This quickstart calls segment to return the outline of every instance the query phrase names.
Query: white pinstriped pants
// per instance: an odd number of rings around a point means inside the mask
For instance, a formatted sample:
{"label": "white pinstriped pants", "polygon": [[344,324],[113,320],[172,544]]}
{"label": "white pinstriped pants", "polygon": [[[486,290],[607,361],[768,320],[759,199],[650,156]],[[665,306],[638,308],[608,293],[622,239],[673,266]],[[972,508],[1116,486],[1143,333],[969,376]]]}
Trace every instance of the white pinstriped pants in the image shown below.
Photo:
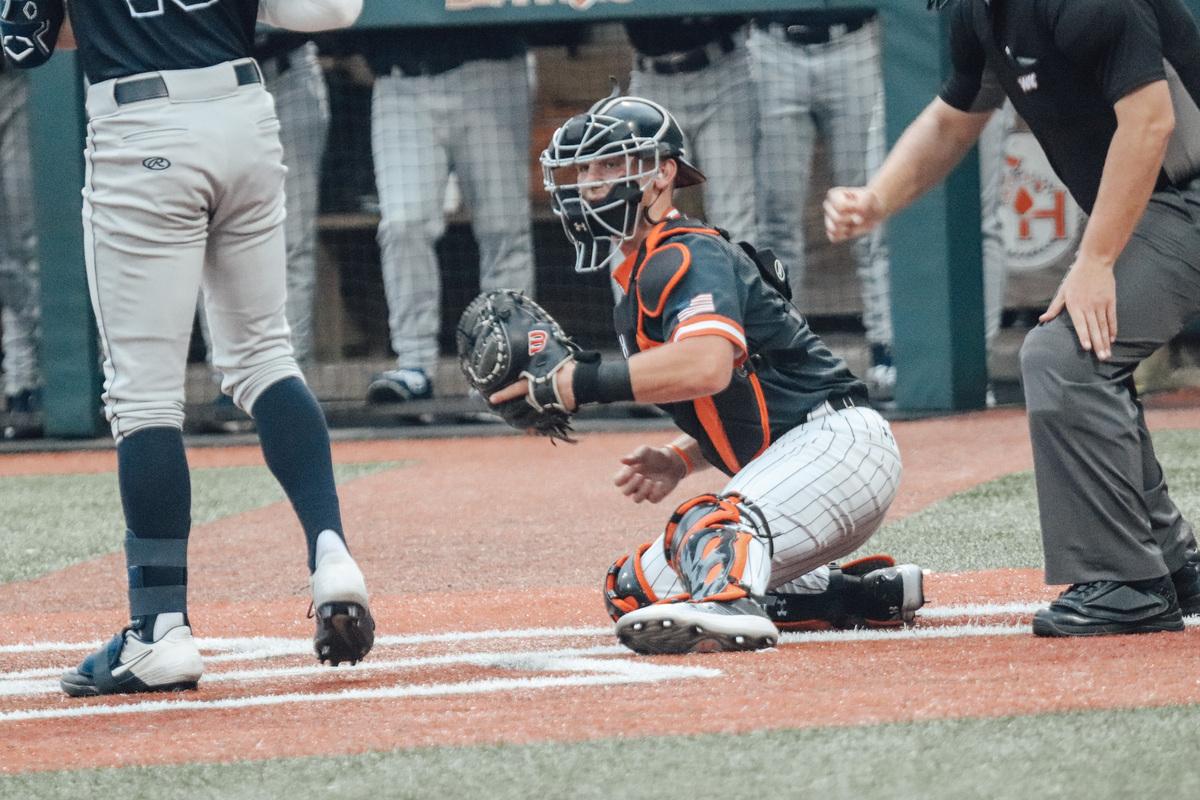
{"label": "white pinstriped pants", "polygon": [[[835,410],[825,403],[815,409],[810,420],[787,433],[730,479],[721,492],[736,492],[757,505],[764,514],[772,532],[773,555],[767,588],[772,591],[819,592],[828,587],[828,564],[853,552],[878,530],[896,494],[901,476],[900,454],[887,422],[875,410],[863,407]],[[664,557],[661,534],[642,556],[642,569],[658,598],[673,596],[684,590]]]}
{"label": "white pinstriped pants", "polygon": [[27,106],[28,94],[27,75],[10,67],[0,72],[0,95],[7,99],[0,109],[0,307],[3,347],[4,394],[11,396],[40,384],[40,370],[38,361],[40,314],[39,275],[36,254]]}

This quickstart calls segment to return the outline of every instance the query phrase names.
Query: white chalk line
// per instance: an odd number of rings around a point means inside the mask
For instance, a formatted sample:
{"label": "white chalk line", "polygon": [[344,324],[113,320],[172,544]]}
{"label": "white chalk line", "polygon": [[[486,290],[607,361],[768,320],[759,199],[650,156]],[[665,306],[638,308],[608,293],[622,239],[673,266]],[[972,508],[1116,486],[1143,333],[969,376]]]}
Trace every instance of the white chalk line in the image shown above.
{"label": "white chalk line", "polygon": [[[104,706],[100,705],[28,710],[0,713],[0,723],[61,718],[73,718],[127,714],[214,710],[294,704],[496,693],[534,689],[648,683],[685,678],[707,678],[719,676],[720,672],[714,669],[672,667],[626,662],[637,669],[624,674],[613,673],[527,678],[490,679],[449,684],[401,685],[372,689],[351,689],[328,693],[296,693],[280,695],[258,695],[207,701],[187,700],[163,700]],[[588,669],[594,668],[594,663],[586,659]]]}
{"label": "white chalk line", "polygon": [[[525,671],[552,671],[556,668],[543,666],[550,660],[559,665],[569,658],[621,655],[630,655],[624,646],[613,645],[588,648],[574,648],[546,651],[471,652],[398,659],[370,659],[352,667],[339,667],[337,673],[356,675],[369,672],[394,671],[463,664],[504,668]],[[330,668],[315,662],[310,664],[291,666],[205,672],[203,683],[274,681],[322,674],[331,675]],[[15,673],[0,673],[0,696],[13,696],[56,693],[61,691],[58,681],[62,668],[48,668]],[[597,660],[592,663],[592,671],[602,672],[613,671],[610,662]],[[30,680],[30,678],[50,678],[54,680]]]}
{"label": "white chalk line", "polygon": [[[210,701],[151,701],[118,705],[0,712],[0,722],[63,717],[189,709],[212,709],[310,702],[317,699],[370,699],[500,692],[514,689],[655,682],[686,677],[716,677],[720,670],[657,664],[634,658],[601,658],[629,653],[624,647],[613,645],[549,650],[485,651],[366,661],[341,672],[398,671],[461,664],[525,671],[587,673],[555,678],[494,679],[446,684],[402,685],[372,689],[351,689],[328,693],[300,693],[232,698]],[[783,633],[780,644],[792,645],[1027,635],[1028,623],[988,624],[974,623],[911,628]],[[611,637],[611,628],[543,628],[436,634],[379,636],[376,647],[410,646],[424,643]],[[209,652],[206,663],[259,661],[284,656],[311,653],[311,640],[273,637],[214,637],[196,639],[202,650]],[[30,696],[56,694],[62,666],[0,672],[0,697]],[[311,664],[208,672],[203,679],[206,684],[225,682],[250,683],[329,674],[329,667]],[[1014,603],[965,605],[923,609],[920,616],[933,619],[976,618],[1029,615],[1045,604]],[[91,651],[102,643],[51,642],[0,646],[0,652],[25,653]],[[1184,620],[1189,627],[1200,626],[1200,616]]]}

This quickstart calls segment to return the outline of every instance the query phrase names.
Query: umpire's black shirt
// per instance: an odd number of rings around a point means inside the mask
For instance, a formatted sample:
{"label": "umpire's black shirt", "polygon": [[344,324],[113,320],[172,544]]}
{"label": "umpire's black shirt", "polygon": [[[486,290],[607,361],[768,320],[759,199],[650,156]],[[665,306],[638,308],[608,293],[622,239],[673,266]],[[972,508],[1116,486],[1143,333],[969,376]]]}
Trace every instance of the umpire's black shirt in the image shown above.
{"label": "umpire's black shirt", "polygon": [[205,67],[250,55],[258,10],[258,0],[80,0],[70,0],[68,8],[83,70],[91,83],[144,72]]}
{"label": "umpire's black shirt", "polygon": [[[1097,195],[1107,153],[1117,125],[1114,103],[1151,82],[1171,78],[1178,122],[1172,138],[1175,151],[1196,151],[1197,129],[1194,98],[1200,98],[1200,76],[1194,62],[1200,55],[1200,31],[1178,0],[958,0],[953,8],[950,33],[953,73],[941,91],[941,98],[955,108],[966,111],[996,108],[1007,94],[1042,146],[1052,166],[1082,208],[1090,214]],[[1194,155],[1175,162],[1159,176],[1157,189],[1185,183],[1200,167]]]}

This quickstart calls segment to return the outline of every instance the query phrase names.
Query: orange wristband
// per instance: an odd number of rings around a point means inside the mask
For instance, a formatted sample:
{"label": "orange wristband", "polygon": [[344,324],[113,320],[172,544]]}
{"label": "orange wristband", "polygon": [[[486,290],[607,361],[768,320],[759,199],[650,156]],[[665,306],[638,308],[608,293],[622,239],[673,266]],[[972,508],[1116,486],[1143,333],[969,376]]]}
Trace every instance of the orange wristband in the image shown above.
{"label": "orange wristband", "polygon": [[684,450],[674,444],[669,444],[668,446],[682,461],[685,467],[685,477],[693,471],[694,467],[693,463]]}

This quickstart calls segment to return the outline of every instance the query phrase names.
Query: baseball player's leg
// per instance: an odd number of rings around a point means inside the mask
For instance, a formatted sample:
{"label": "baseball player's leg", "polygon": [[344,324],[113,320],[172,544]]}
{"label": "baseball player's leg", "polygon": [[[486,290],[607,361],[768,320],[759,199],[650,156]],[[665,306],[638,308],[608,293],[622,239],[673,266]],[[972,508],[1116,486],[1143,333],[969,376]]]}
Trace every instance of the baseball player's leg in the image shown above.
{"label": "baseball player's leg", "polygon": [[378,236],[392,347],[401,370],[423,370],[425,378],[432,378],[437,366],[440,313],[440,276],[434,245],[446,228],[442,209],[449,169],[438,106],[442,96],[434,87],[442,86],[457,69],[442,76],[409,78],[396,74],[377,78],[372,98],[372,152],[381,212]]}
{"label": "baseball player's leg", "polygon": [[[769,573],[749,559],[743,583],[755,594],[763,594],[756,581],[766,578],[767,610],[771,620],[789,627],[806,627],[818,621],[826,625],[897,624],[910,621],[923,602],[921,570],[913,565],[896,566],[889,557],[877,557],[831,569],[827,564],[854,551],[878,529],[897,489],[900,475],[900,458],[887,424],[874,410],[853,408],[838,412],[831,410],[787,434],[735,476],[723,490],[722,497],[735,494],[745,498],[756,511],[744,515],[745,520],[763,520],[755,529],[758,543],[768,536],[772,555]],[[686,565],[671,562],[671,526],[666,534],[614,564],[606,579],[606,604],[611,615],[618,620],[618,634],[631,648],[662,653],[667,645],[694,647],[695,641],[676,633],[664,644],[662,632],[653,626],[665,617],[673,622],[694,622],[687,610],[649,609],[649,604],[694,592],[696,582],[688,576]],[[675,528],[688,531],[687,516]],[[717,505],[706,500],[705,512]]]}
{"label": "baseball player's leg", "polygon": [[[1109,360],[1102,363],[1081,349],[1067,314],[1032,330],[1021,350],[1021,364],[1032,442],[1048,584],[1074,584],[1060,600],[1035,618],[1035,633],[1119,632],[1180,627],[1167,577],[1182,558],[1179,536],[1153,530],[1152,515],[1162,512],[1161,474],[1144,445],[1131,375],[1138,363],[1181,330],[1200,305],[1200,229],[1182,222],[1200,206],[1200,197],[1156,193],[1115,268],[1119,333]],[[1090,589],[1106,595],[1117,583],[1125,585],[1120,597],[1101,599],[1098,605],[1120,605],[1122,596],[1138,607],[1115,615],[1100,611]]]}
{"label": "baseball player's leg", "polygon": [[763,511],[773,536],[774,550],[770,589],[785,591],[821,590],[825,581],[821,568],[859,548],[880,526],[897,490],[901,472],[900,456],[888,425],[873,409],[855,407],[818,416],[790,431],[731,479],[725,490],[739,493],[753,501]]}
{"label": "baseball player's leg", "polygon": [[778,631],[756,600],[765,591],[771,567],[769,537],[761,525],[758,510],[734,497],[703,495],[680,504],[668,522],[662,543],[662,555],[678,576],[684,595],[648,604],[647,580],[636,585],[643,576],[633,575],[637,562],[626,562],[611,583],[614,588],[634,590],[613,592],[606,580],[606,601],[617,622],[615,632],[621,642],[638,653],[654,654],[717,650],[747,650],[773,646],[778,641]]}
{"label": "baseball player's leg", "polygon": [[[185,363],[206,244],[207,215],[203,213],[210,190],[206,159],[219,157],[207,136],[164,104],[144,104],[121,108],[113,104],[111,81],[91,86],[88,97],[89,126],[83,212],[86,270],[105,363],[105,410],[117,442],[118,476],[126,524],[125,546],[132,624],[105,647],[62,676],[61,686],[70,696],[194,687],[203,667],[186,621],[187,541],[190,525],[190,484],[181,433]],[[142,164],[151,153],[170,167],[153,171]],[[138,667],[113,676],[114,666],[138,658]]]}
{"label": "baseball player's leg", "polygon": [[[845,35],[821,47],[820,56],[814,56],[814,80],[835,183],[845,186],[861,186],[882,163],[885,151],[884,113],[877,24],[873,20],[859,30]],[[884,231],[857,239],[852,245],[863,305],[863,320],[867,342],[872,348],[872,370],[867,376],[874,396],[884,400],[894,391],[895,375],[890,356],[893,335],[891,310],[890,267]]]}
{"label": "baseball player's leg", "polygon": [[759,246],[771,248],[788,267],[793,294],[797,305],[804,311],[804,286],[806,262],[803,216],[811,174],[813,149],[816,135],[811,99],[812,73],[803,49],[755,28],[750,33],[750,46],[760,129],[756,162],[756,171],[759,188]]}
{"label": "baseball player's leg", "polygon": [[287,249],[287,315],[296,360],[302,367],[312,361],[314,342],[313,317],[317,267],[317,223],[320,171],[328,134],[330,115],[325,80],[318,60],[315,46],[309,43],[291,52],[291,68],[267,83],[267,87],[275,99],[285,163],[288,169],[285,185],[286,207],[285,238]]}
{"label": "baseball player's leg", "polygon": [[471,61],[454,71],[458,89],[454,96],[463,103],[455,121],[461,136],[455,137],[451,150],[466,205],[471,210],[473,231],[479,245],[481,290],[487,291],[501,289],[533,290],[534,274],[530,224],[528,157],[530,145],[530,93],[526,58],[522,56],[503,61]]}
{"label": "baseball player's leg", "polygon": [[8,99],[0,112],[0,305],[2,313],[4,364],[4,392],[11,410],[33,411],[40,380],[38,359],[40,310],[38,265],[36,259],[36,239],[33,214],[31,165],[29,155],[27,84],[23,76],[12,69],[0,74],[0,93]]}
{"label": "baseball player's leg", "polygon": [[686,120],[678,120],[691,137],[697,163],[707,176],[704,186],[704,216],[729,231],[734,240],[754,241],[757,221],[757,188],[755,184],[755,146],[758,128],[757,104],[750,78],[750,56],[744,45],[699,72],[680,75],[679,87],[666,106],[673,111],[681,100]]}
{"label": "baseball player's leg", "polygon": [[[305,533],[317,625],[316,650],[321,661],[356,661],[366,655],[373,642],[373,620],[370,616],[365,581],[346,548],[332,466],[328,433],[320,407],[304,382],[292,353],[285,313],[286,273],[282,190],[285,177],[277,124],[272,119],[256,127],[229,162],[230,177],[224,188],[222,203],[212,219],[204,276],[204,291],[213,339],[214,364],[223,374],[223,390],[255,419],[266,463],[289,497]],[[268,93],[251,89],[228,100],[229,112],[239,119],[260,118],[271,109]]]}
{"label": "baseball player's leg", "polygon": [[1006,104],[1005,109],[996,112],[981,133],[978,143],[980,167],[982,260],[984,284],[985,338],[990,348],[1000,330],[1007,279],[1006,257],[1000,211],[1005,136],[1012,107]]}

